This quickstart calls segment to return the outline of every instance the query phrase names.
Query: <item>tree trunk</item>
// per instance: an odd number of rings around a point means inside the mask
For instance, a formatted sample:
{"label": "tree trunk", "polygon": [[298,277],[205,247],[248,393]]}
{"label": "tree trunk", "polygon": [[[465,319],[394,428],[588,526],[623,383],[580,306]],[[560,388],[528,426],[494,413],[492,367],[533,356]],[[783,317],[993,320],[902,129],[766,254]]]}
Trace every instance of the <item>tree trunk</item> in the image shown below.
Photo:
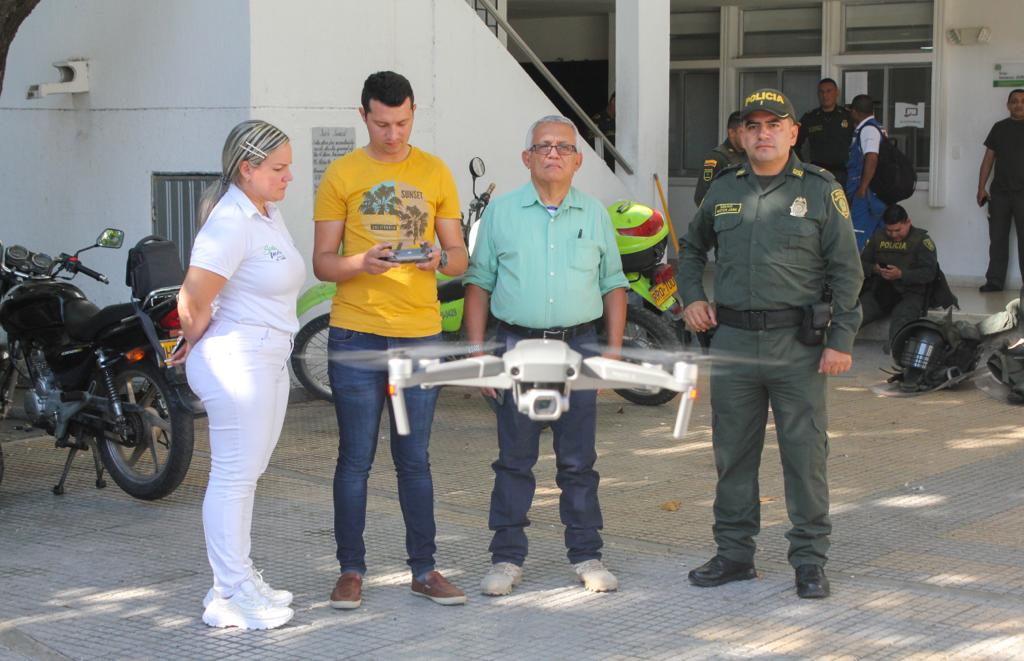
{"label": "tree trunk", "polygon": [[6,65],[6,60],[9,48],[21,24],[41,0],[0,0],[0,92],[2,92]]}

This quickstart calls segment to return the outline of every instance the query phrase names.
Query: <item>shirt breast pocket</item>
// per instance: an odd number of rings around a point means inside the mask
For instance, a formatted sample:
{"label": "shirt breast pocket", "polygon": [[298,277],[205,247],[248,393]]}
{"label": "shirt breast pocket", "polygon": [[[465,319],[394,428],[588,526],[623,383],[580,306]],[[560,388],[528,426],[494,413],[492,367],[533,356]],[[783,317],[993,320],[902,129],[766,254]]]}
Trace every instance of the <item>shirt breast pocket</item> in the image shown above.
{"label": "shirt breast pocket", "polygon": [[601,252],[599,244],[595,241],[584,238],[579,238],[572,241],[572,249],[569,256],[569,264],[572,269],[586,273],[596,273],[600,264]]}
{"label": "shirt breast pocket", "polygon": [[779,261],[784,263],[805,265],[813,263],[820,255],[820,242],[818,224],[818,220],[808,217],[800,217],[784,216],[773,219],[769,224],[771,238],[773,247]]}
{"label": "shirt breast pocket", "polygon": [[739,229],[742,223],[742,215],[738,213],[730,213],[714,217],[713,225],[718,251],[718,260],[727,261],[731,258],[743,254],[741,233]]}

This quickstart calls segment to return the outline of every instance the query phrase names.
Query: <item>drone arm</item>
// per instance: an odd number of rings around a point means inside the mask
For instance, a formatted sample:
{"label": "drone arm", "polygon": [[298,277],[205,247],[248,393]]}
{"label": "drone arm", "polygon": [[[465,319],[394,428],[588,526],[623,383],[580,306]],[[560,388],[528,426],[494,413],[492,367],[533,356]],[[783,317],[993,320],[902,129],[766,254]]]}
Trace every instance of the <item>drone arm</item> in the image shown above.
{"label": "drone arm", "polygon": [[504,372],[504,362],[500,357],[485,355],[446,362],[435,362],[425,365],[423,368],[398,377],[402,387],[420,386],[449,385],[508,388],[511,382]]}
{"label": "drone arm", "polygon": [[591,357],[583,360],[581,374],[572,384],[573,389],[629,388],[646,387],[666,389],[678,392],[683,390],[685,384],[679,382],[674,376],[658,366],[637,364],[601,357]]}

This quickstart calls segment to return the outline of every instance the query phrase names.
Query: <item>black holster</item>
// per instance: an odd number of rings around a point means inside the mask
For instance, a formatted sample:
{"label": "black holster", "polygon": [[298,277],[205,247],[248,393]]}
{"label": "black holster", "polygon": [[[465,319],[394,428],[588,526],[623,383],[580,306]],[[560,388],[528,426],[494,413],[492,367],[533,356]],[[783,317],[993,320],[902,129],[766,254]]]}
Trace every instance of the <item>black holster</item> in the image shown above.
{"label": "black holster", "polygon": [[806,346],[818,346],[824,343],[826,329],[830,326],[832,315],[831,302],[821,301],[812,305],[804,307],[804,316],[802,322],[797,331],[797,340]]}

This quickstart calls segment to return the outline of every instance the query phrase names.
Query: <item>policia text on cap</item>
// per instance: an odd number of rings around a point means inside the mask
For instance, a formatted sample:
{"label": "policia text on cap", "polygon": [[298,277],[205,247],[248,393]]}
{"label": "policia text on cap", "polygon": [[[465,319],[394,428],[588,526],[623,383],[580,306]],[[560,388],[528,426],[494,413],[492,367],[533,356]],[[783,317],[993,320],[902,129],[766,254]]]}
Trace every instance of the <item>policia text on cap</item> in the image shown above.
{"label": "policia text on cap", "polygon": [[[689,227],[681,251],[681,286],[686,324],[697,332],[717,327],[711,348],[751,358],[750,364],[712,367],[713,444],[718,477],[714,507],[717,556],[689,573],[690,582],[703,588],[755,577],[753,559],[760,518],[757,480],[769,404],[773,410],[783,465],[788,514],[791,521],[789,559],[796,572],[797,594],[804,598],[826,597],[830,589],[824,573],[831,529],[826,466],[827,450],[825,393],[826,376],[845,373],[852,365],[852,344],[862,316],[857,299],[863,276],[845,196],[831,174],[822,168],[800,162],[791,152],[799,131],[791,102],[777,90],[762,89],[744,99],[742,141],[749,162],[728,169],[715,179]],[[709,249],[718,245],[714,288],[717,306],[709,304],[701,281]],[[810,314],[828,287],[832,290],[831,324]],[[813,347],[800,341],[817,338]],[[803,328],[805,322],[822,328]]]}

